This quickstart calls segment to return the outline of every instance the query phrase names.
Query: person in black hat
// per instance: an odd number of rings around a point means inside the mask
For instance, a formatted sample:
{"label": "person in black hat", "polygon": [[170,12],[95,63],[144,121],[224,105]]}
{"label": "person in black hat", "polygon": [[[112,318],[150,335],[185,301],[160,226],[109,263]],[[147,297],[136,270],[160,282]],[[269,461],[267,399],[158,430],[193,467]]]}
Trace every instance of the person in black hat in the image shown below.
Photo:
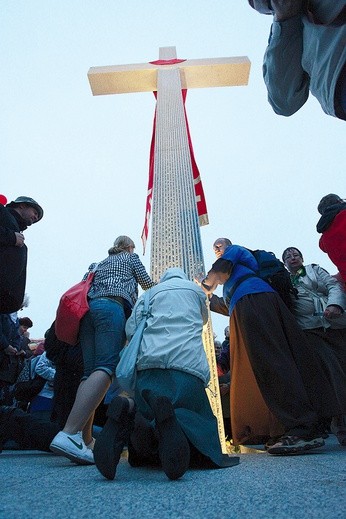
{"label": "person in black hat", "polygon": [[318,211],[321,215],[316,227],[318,233],[322,234],[319,241],[319,246],[322,251],[326,253],[338,269],[340,274],[338,276],[346,288],[346,202],[339,196],[335,194],[328,194],[321,199],[318,205]]}
{"label": "person in black hat", "polygon": [[41,220],[43,216],[43,209],[34,199],[24,196],[20,196],[5,206],[0,205],[0,313],[10,313],[18,311],[22,306],[24,298],[26,279],[27,255],[27,248],[24,242],[24,238],[23,231],[33,224]]}

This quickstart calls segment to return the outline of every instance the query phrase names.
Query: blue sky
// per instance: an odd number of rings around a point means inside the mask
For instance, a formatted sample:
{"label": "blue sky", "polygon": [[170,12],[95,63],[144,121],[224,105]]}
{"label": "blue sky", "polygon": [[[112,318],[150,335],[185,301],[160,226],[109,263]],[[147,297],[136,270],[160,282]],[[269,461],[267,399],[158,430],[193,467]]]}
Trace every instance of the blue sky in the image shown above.
{"label": "blue sky", "polygon": [[[20,195],[33,196],[45,209],[44,219],[25,232],[29,253],[27,290],[31,305],[19,315],[29,315],[34,322],[31,337],[41,337],[53,320],[60,295],[71,285],[79,281],[91,262],[103,259],[116,236],[125,233],[134,239],[139,255],[149,271],[149,252],[143,258],[140,237],[144,219],[149,150],[155,102],[153,94],[147,93],[92,97],[86,73],[90,67],[145,62],[157,59],[159,47],[176,46],[179,58],[206,58],[247,55],[251,62],[249,86],[239,87],[189,90],[186,104],[192,140],[205,191],[210,224],[201,229],[206,268],[213,262],[212,242],[222,235],[250,248],[265,248],[280,255],[287,246],[296,246],[303,252],[306,263],[316,262],[334,274],[336,270],[318,246],[318,235],[315,228],[318,217],[316,206],[322,196],[332,191],[345,197],[345,123],[324,114],[315,98],[311,96],[302,109],[289,119],[275,115],[267,101],[261,68],[272,17],[260,15],[250,8],[246,0],[195,1],[111,0],[2,0],[0,25],[1,43],[1,114],[0,123],[2,176],[0,190],[10,201]],[[220,341],[228,321],[224,316],[212,320]]]}

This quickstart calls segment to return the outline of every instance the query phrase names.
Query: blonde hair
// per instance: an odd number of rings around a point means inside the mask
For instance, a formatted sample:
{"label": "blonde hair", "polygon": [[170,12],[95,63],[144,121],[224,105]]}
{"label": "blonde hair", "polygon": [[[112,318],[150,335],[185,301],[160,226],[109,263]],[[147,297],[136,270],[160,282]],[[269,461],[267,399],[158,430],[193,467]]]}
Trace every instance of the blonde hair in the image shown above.
{"label": "blonde hair", "polygon": [[119,236],[118,236],[114,242],[113,247],[112,247],[108,250],[108,254],[118,254],[125,251],[129,251],[127,249],[130,247],[135,247],[135,245],[132,239],[127,236],[123,235]]}

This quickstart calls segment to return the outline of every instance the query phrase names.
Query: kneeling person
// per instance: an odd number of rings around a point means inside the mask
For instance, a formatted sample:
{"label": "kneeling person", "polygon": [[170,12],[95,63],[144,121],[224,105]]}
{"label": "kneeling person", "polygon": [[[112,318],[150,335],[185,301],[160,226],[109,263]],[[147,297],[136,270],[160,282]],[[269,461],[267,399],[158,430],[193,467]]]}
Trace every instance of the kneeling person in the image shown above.
{"label": "kneeling person", "polygon": [[[180,478],[191,465],[202,467],[229,467],[239,463],[239,458],[222,454],[216,420],[212,412],[205,389],[210,379],[209,368],[202,341],[202,329],[208,318],[205,295],[202,289],[188,279],[185,273],[179,268],[170,268],[163,275],[159,284],[149,290],[149,310],[137,361],[137,376],[134,400],[121,397],[114,399],[108,410],[108,420],[95,445],[94,455],[96,466],[105,477],[113,480],[124,444],[129,445],[129,463],[133,466],[151,464],[158,460],[168,478],[174,480]],[[128,340],[132,337],[141,321],[144,304],[144,294],[137,302],[126,326]]]}

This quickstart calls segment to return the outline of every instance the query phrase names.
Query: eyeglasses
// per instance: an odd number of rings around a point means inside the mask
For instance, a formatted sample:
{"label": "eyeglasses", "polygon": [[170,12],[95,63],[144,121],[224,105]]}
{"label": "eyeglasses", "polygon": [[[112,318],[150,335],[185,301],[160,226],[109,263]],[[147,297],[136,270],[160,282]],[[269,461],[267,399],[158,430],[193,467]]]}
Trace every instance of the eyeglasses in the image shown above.
{"label": "eyeglasses", "polygon": [[292,253],[292,254],[287,255],[283,258],[284,260],[285,261],[289,259],[293,259],[302,257],[299,255],[301,254],[296,253]]}
{"label": "eyeglasses", "polygon": [[223,249],[224,246],[222,245],[217,245],[212,248],[216,251],[219,251]]}

